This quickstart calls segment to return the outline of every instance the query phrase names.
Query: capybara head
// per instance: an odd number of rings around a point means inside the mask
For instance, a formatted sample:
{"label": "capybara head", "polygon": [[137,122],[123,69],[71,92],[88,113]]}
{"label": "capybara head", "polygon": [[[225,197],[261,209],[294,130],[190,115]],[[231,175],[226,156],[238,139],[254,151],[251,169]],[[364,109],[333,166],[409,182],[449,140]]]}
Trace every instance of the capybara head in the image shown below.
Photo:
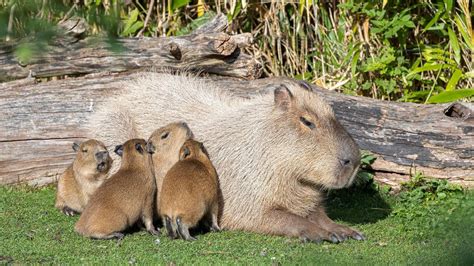
{"label": "capybara head", "polygon": [[140,162],[146,162],[147,157],[150,154],[146,150],[147,142],[143,139],[130,139],[123,144],[115,146],[114,152],[122,158],[122,166],[126,165],[135,164],[140,164]]}
{"label": "capybara head", "polygon": [[201,161],[206,160],[209,158],[208,154],[203,144],[203,143],[197,141],[192,139],[190,139],[185,142],[182,146],[179,153],[179,160],[182,161],[188,159],[196,159]]}
{"label": "capybara head", "polygon": [[189,139],[193,137],[192,132],[186,123],[182,122],[172,123],[165,126],[154,131],[150,137],[147,144],[147,151],[152,154],[153,162],[161,163],[165,160],[173,163],[178,161],[179,151],[184,142]]}
{"label": "capybara head", "polygon": [[104,174],[108,172],[112,164],[112,159],[109,154],[105,146],[102,142],[92,139],[86,141],[79,144],[75,142],[72,147],[76,154],[76,158],[74,162],[74,168],[79,170],[85,175],[90,175],[94,176],[98,174]]}
{"label": "capybara head", "polygon": [[[310,91],[306,83],[299,86],[292,86],[288,88],[282,85],[274,90],[274,105],[272,116],[275,124],[280,126],[274,128],[276,139],[271,140],[273,145],[280,146],[282,150],[277,152],[283,155],[279,160],[291,172],[296,173],[298,179],[302,182],[319,185],[328,188],[340,188],[349,186],[353,181],[360,163],[360,152],[358,146],[349,134],[337,120],[331,107],[314,92]],[[283,143],[287,145],[279,145]]]}

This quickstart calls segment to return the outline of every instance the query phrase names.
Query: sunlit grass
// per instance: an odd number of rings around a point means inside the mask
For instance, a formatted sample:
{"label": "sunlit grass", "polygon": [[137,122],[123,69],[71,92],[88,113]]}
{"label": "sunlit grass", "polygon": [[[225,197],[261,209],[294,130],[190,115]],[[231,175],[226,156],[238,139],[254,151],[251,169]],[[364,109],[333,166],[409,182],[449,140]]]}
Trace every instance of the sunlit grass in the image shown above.
{"label": "sunlit grass", "polygon": [[332,193],[329,198],[329,215],[338,221],[357,228],[366,234],[368,240],[363,242],[351,240],[340,244],[324,244],[301,243],[298,239],[268,236],[250,233],[228,231],[198,235],[198,240],[193,242],[177,240],[172,241],[163,236],[155,237],[143,231],[128,234],[120,244],[113,240],[89,240],[74,233],[73,227],[77,217],[68,217],[53,208],[55,189],[51,187],[40,189],[9,188],[0,187],[0,263],[10,262],[18,264],[33,263],[50,263],[97,264],[106,263],[135,264],[167,263],[186,264],[220,264],[224,263],[241,264],[375,264],[463,264],[470,265],[474,262],[473,243],[474,204],[471,196],[461,193],[454,194],[437,203],[429,209],[403,202],[397,197],[372,191],[356,190],[345,192]]}

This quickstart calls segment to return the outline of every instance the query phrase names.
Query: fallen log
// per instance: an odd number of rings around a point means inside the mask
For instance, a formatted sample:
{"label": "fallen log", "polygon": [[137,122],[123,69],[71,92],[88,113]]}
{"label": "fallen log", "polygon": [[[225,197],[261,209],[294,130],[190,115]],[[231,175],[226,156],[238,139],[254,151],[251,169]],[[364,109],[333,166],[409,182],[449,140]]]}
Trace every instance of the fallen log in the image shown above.
{"label": "fallen log", "polygon": [[[119,83],[133,75],[129,70],[140,71],[149,67],[212,73],[220,75],[207,77],[210,81],[215,82],[224,90],[228,90],[240,97],[250,97],[259,93],[265,93],[283,83],[298,82],[288,78],[275,78],[257,79],[261,73],[261,66],[255,58],[245,54],[240,49],[252,43],[252,36],[248,34],[230,35],[224,32],[228,23],[224,16],[217,17],[188,36],[163,38],[124,39],[119,40],[126,49],[123,53],[112,53],[105,42],[99,42],[92,45],[88,44],[85,26],[77,19],[62,22],[61,27],[65,28],[67,34],[52,47],[50,52],[27,63],[18,61],[12,54],[12,46],[0,45],[0,81],[15,80],[1,83],[0,112],[0,184],[15,184],[19,183],[42,184],[54,182],[75,156],[71,148],[72,141],[85,139],[87,134],[82,127],[97,104],[122,90]],[[343,95],[313,86],[313,90],[327,100],[333,107],[337,116],[362,148],[375,154],[378,158],[372,166],[377,180],[395,186],[409,178],[410,174],[420,171],[429,176],[445,179],[474,188],[474,120],[473,103],[457,103],[453,105],[424,105],[381,101],[360,97],[354,97]],[[53,78],[50,82],[35,83],[38,78]],[[88,74],[74,79],[68,77]]]}
{"label": "fallen log", "polygon": [[44,78],[62,76],[74,76],[108,71],[113,72],[119,72],[152,68],[158,69],[183,70],[198,72],[204,72],[247,79],[256,79],[262,75],[262,67],[258,60],[250,55],[243,53],[240,49],[251,45],[253,40],[250,33],[231,35],[224,32],[227,26],[227,17],[221,14],[189,35],[175,37],[157,38],[120,38],[113,42],[107,41],[103,38],[85,36],[86,28],[76,18],[59,24],[65,29],[66,33],[50,44],[47,50],[37,54],[27,62],[22,62],[15,55],[14,50],[15,44],[0,44],[0,82],[25,78],[31,75],[37,78]]}
{"label": "fallen log", "polygon": [[[453,105],[424,105],[408,103],[389,102],[344,95],[313,86],[314,91],[319,94],[331,104],[341,122],[353,136],[362,149],[371,151],[378,157],[372,167],[376,174],[376,179],[387,184],[397,186],[400,182],[408,179],[410,174],[420,171],[429,176],[441,178],[470,187],[474,187],[474,120],[473,103],[457,103]],[[74,157],[71,147],[72,141],[85,139],[87,134],[82,127],[95,107],[109,96],[120,92],[121,88],[119,82],[132,77],[131,73],[110,74],[106,73],[77,78],[57,80],[36,84],[28,80],[3,83],[0,84],[3,93],[0,97],[0,123],[2,127],[0,134],[0,184],[28,183],[33,184],[53,183]],[[298,81],[288,78],[271,78],[252,80],[246,80],[218,77],[206,77],[211,82],[216,82],[219,87],[241,97],[251,97],[258,93],[265,93],[281,84]]]}

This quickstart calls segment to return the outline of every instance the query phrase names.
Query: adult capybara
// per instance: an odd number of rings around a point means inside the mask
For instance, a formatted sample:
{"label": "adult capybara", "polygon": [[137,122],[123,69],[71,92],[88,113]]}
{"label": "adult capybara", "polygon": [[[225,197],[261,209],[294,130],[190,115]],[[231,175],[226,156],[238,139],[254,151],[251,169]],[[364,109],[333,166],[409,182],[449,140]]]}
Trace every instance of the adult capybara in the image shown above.
{"label": "adult capybara", "polygon": [[[250,231],[270,234],[292,236],[313,241],[327,240],[338,243],[348,238],[363,239],[362,234],[348,227],[334,223],[325,213],[322,201],[323,195],[322,189],[347,188],[353,181],[360,163],[360,154],[357,144],[337,120],[330,106],[315,93],[300,85],[292,84],[275,88],[273,92],[245,99],[230,95],[209,81],[189,76],[151,73],[143,73],[121,84],[124,88],[121,94],[108,99],[96,109],[88,124],[93,136],[111,143],[123,140],[127,134],[132,134],[149,135],[154,128],[175,121],[184,121],[188,123],[196,138],[202,140],[207,149],[217,171],[223,196],[223,207],[219,225],[225,229]],[[116,127],[133,123],[133,127]]]}
{"label": "adult capybara", "polygon": [[92,139],[79,143],[73,143],[72,148],[76,152],[76,156],[73,162],[65,171],[61,176],[58,181],[55,207],[62,211],[66,215],[71,216],[82,212],[92,195],[105,180],[111,167],[112,160],[105,146],[102,142]]}

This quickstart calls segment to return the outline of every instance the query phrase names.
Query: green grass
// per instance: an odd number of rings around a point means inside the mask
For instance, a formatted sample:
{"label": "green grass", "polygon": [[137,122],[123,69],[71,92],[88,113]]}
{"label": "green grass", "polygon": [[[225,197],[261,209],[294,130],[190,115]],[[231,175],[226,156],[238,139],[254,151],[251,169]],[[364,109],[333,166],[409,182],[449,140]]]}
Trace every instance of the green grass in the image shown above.
{"label": "green grass", "polygon": [[228,263],[237,264],[327,264],[461,264],[472,265],[474,261],[474,208],[473,193],[460,192],[442,196],[443,200],[413,200],[409,197],[392,196],[374,191],[361,190],[339,191],[328,196],[328,214],[337,221],[353,226],[364,232],[368,239],[362,243],[354,240],[339,244],[324,244],[302,243],[297,239],[274,237],[242,232],[224,232],[199,235],[196,242],[187,242],[179,240],[172,241],[163,236],[159,237],[159,244],[155,243],[157,238],[142,231],[127,235],[121,243],[114,240],[90,240],[79,236],[72,230],[77,217],[67,217],[53,208],[55,189],[51,187],[39,189],[0,187],[0,264],[9,263],[95,263],[139,263],[214,264]]}

